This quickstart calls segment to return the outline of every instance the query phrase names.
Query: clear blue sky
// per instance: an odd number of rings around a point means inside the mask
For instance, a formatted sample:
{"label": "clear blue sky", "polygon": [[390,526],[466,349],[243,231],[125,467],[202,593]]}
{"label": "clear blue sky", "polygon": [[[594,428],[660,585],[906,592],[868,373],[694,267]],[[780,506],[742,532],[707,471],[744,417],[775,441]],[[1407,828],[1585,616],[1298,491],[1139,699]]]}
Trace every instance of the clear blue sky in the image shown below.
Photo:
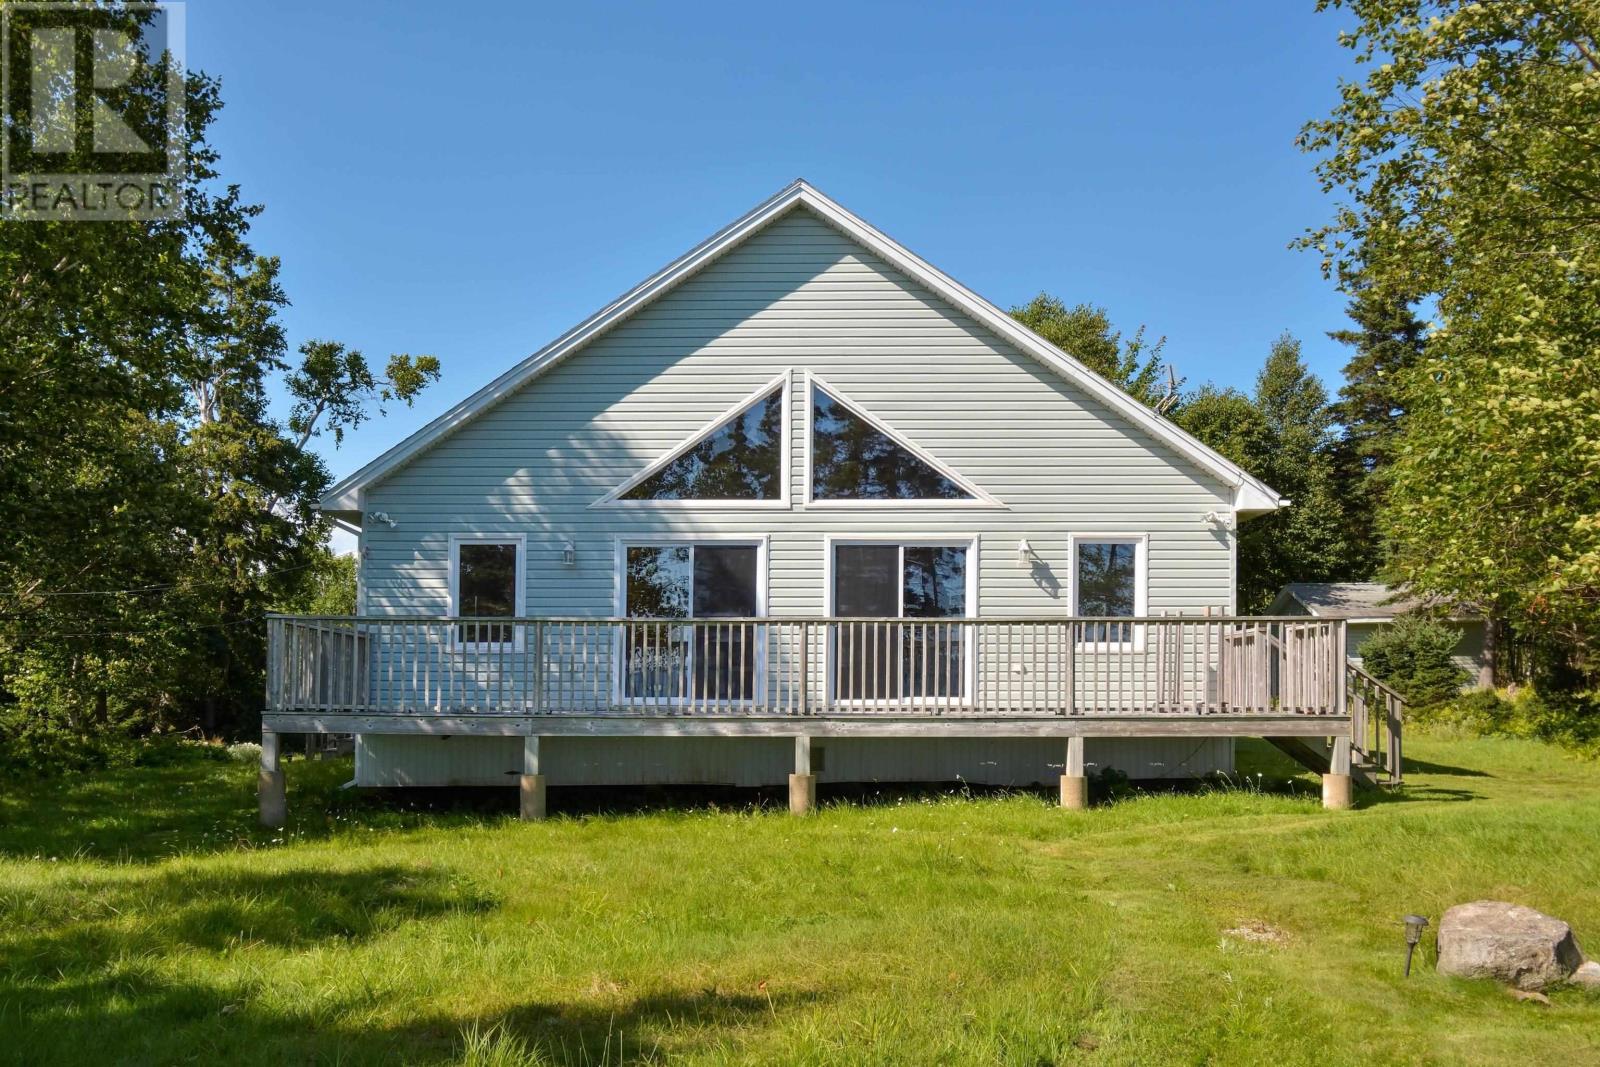
{"label": "clear blue sky", "polygon": [[445,375],[414,408],[364,426],[327,460],[343,476],[798,175],[993,301],[1009,307],[1041,290],[1106,306],[1117,324],[1169,336],[1167,353],[1187,379],[1248,387],[1272,339],[1286,328],[1303,340],[1310,365],[1334,388],[1346,353],[1324,335],[1342,324],[1344,301],[1320,275],[1315,257],[1286,245],[1331,210],[1292,140],[1301,124],[1335,103],[1338,77],[1356,74],[1336,39],[1340,15],[1316,15],[1312,0],[1262,0],[1221,4],[1072,2],[961,8],[930,3],[842,5],[246,2],[190,0],[187,19],[189,64],[221,77],[226,108],[214,132],[226,176],[268,209],[254,230],[257,249],[283,257],[290,339],[335,338],[381,359],[394,350],[438,355]]}

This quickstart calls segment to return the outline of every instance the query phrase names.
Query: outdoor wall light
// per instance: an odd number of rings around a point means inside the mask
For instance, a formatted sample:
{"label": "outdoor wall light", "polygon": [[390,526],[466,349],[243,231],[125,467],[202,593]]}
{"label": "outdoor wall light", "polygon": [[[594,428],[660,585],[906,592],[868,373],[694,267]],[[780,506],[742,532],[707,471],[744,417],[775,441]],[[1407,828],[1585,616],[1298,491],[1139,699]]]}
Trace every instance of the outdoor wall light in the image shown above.
{"label": "outdoor wall light", "polygon": [[390,529],[398,527],[398,522],[391,517],[387,512],[379,511],[367,512],[366,517],[370,520],[385,523]]}
{"label": "outdoor wall light", "polygon": [[570,539],[567,539],[562,542],[562,549],[561,556],[563,565],[568,566],[575,566],[576,562],[576,551],[574,542]]}
{"label": "outdoor wall light", "polygon": [[1027,539],[1024,538],[1019,541],[1017,551],[1017,561],[1019,566],[1026,568],[1031,566],[1034,558],[1034,553]]}
{"label": "outdoor wall light", "polygon": [[1404,975],[1409,978],[1413,955],[1415,948],[1422,938],[1423,931],[1429,924],[1428,918],[1414,914],[1408,914],[1401,920],[1405,928],[1405,936],[1407,947]]}
{"label": "outdoor wall light", "polygon": [[1203,517],[1205,522],[1226,531],[1233,529],[1234,520],[1232,515],[1212,510]]}

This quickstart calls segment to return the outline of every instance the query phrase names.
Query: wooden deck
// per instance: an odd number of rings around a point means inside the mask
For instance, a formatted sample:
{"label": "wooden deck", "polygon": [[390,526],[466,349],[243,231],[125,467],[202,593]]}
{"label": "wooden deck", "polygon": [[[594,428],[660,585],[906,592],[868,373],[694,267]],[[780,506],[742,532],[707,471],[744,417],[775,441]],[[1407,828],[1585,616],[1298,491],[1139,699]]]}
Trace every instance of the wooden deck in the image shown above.
{"label": "wooden deck", "polygon": [[1344,661],[1344,622],[1308,618],[1216,617],[977,619],[671,619],[271,617],[263,733],[262,818],[282,819],[283,788],[275,738],[281,733],[524,737],[524,813],[537,818],[544,805],[538,741],[543,737],[659,737],[794,738],[796,753],[791,799],[796,811],[808,810],[816,788],[809,755],[812,738],[1060,738],[1064,743],[1063,806],[1082,807],[1084,738],[1264,737],[1325,776],[1325,804],[1347,807],[1350,779],[1400,781],[1401,706],[1398,697]]}

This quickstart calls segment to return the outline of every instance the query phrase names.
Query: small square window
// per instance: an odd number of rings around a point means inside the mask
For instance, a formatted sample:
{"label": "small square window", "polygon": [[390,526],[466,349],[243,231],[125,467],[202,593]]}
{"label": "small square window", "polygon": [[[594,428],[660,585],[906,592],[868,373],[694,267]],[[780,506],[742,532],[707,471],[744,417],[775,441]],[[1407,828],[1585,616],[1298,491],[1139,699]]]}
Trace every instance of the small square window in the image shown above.
{"label": "small square window", "polygon": [[511,619],[521,615],[523,546],[520,539],[506,541],[464,539],[453,542],[452,577],[452,614],[467,620],[456,625],[456,641],[467,646],[492,646],[512,643],[516,628],[512,624],[478,620]]}
{"label": "small square window", "polygon": [[1104,621],[1120,618],[1136,618],[1141,612],[1143,539],[1129,538],[1085,538],[1074,542],[1074,615],[1104,620],[1083,624],[1083,638],[1086,642],[1116,644],[1129,643],[1135,640],[1135,624]]}

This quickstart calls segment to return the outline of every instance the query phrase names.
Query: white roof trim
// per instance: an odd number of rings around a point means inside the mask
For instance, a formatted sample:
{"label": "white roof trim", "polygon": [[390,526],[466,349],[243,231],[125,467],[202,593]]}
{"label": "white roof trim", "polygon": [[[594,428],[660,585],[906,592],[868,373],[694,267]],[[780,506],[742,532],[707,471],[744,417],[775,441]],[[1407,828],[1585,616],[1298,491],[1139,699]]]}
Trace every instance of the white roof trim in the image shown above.
{"label": "white roof trim", "polygon": [[1273,510],[1286,503],[1275,491],[1016,321],[1011,316],[952,279],[801,180],[797,180],[662,269],[335,485],[322,497],[321,509],[332,512],[360,511],[360,491],[431,446],[676,285],[790,209],[801,204],[899,270],[1081,388],[1155,438],[1235,490],[1235,509],[1242,514]]}

